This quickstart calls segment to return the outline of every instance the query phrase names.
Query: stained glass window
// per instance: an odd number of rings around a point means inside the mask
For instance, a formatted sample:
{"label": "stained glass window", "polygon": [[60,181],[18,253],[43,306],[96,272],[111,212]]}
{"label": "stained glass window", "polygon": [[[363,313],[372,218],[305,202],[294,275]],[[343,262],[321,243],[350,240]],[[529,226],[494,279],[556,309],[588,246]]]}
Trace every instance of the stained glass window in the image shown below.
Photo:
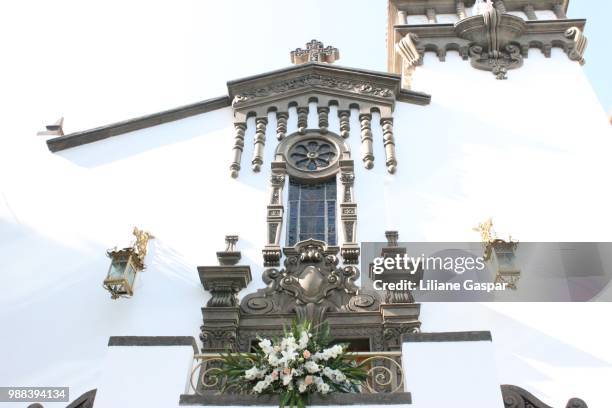
{"label": "stained glass window", "polygon": [[299,242],[310,238],[324,241],[329,245],[336,245],[336,178],[315,184],[306,184],[290,179],[289,184],[288,224],[287,233],[287,245],[292,246]]}

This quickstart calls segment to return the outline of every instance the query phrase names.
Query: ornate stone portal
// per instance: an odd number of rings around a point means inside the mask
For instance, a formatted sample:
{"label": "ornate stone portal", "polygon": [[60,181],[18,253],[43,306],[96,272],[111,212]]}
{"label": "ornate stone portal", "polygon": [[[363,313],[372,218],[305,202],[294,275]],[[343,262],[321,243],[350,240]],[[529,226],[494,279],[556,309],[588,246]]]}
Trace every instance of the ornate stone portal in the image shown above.
{"label": "ornate stone portal", "polygon": [[[362,291],[356,283],[361,273],[355,265],[341,266],[337,255],[339,247],[328,247],[323,241],[307,240],[284,250],[285,260],[283,269],[272,268],[264,271],[262,278],[266,287],[244,297],[239,306],[232,301],[235,291],[226,288],[244,288],[248,282],[245,267],[237,266],[200,267],[202,281],[206,288],[212,292],[213,297],[206,307],[202,308],[204,320],[201,336],[204,352],[225,350],[229,348],[239,351],[249,351],[258,336],[274,336],[282,334],[284,325],[288,325],[293,319],[308,319],[317,324],[323,321],[329,321],[333,336],[337,339],[360,345],[370,351],[400,350],[401,334],[419,330],[420,324],[419,318],[420,305],[412,302],[401,304],[395,301],[390,305],[375,292]],[[210,280],[205,277],[220,268],[234,268],[215,274]],[[226,291],[221,295],[215,292],[215,286]],[[241,272],[242,279],[236,278]],[[215,298],[222,300],[216,303]]]}

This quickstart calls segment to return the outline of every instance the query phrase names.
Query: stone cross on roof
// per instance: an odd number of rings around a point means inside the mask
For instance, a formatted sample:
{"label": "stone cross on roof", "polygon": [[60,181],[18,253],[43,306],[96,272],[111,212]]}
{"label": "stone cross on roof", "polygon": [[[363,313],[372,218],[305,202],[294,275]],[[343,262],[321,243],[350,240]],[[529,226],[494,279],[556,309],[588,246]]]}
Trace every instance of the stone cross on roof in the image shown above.
{"label": "stone cross on roof", "polygon": [[309,62],[318,62],[333,63],[340,57],[338,49],[332,46],[324,47],[323,43],[314,39],[306,44],[306,50],[299,48],[291,52],[291,62],[297,65]]}

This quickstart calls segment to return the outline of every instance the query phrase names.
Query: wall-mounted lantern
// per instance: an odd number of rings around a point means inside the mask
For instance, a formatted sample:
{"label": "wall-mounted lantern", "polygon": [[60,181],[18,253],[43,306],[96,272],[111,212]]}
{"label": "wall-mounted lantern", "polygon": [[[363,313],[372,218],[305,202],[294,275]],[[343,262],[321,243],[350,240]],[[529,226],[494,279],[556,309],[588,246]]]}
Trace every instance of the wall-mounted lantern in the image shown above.
{"label": "wall-mounted lantern", "polygon": [[495,283],[506,283],[509,289],[516,290],[521,273],[520,269],[515,265],[516,251],[518,246],[518,242],[509,237],[507,241],[502,239],[497,238],[496,234],[493,229],[493,224],[492,219],[489,219],[472,229],[481,234],[484,250],[484,260],[489,263],[492,269],[495,273]]}
{"label": "wall-mounted lantern", "polygon": [[149,239],[155,238],[149,233],[134,227],[133,234],[136,238],[132,246],[121,249],[114,248],[107,251],[107,256],[112,259],[107,276],[103,283],[104,288],[110,292],[112,300],[122,297],[129,297],[133,295],[133,291],[134,283],[137,273],[145,269],[144,261],[147,251],[147,246]]}

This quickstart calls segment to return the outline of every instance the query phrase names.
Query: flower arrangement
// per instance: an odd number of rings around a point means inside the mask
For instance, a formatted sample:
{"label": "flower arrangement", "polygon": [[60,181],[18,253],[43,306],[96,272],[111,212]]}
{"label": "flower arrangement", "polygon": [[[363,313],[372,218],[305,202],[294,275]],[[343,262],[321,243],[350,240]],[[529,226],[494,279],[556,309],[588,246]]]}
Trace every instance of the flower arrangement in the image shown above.
{"label": "flower arrangement", "polygon": [[280,394],[280,407],[288,406],[301,408],[306,406],[310,395],[314,393],[325,394],[332,392],[359,392],[359,387],[367,378],[367,371],[346,353],[346,344],[329,345],[331,340],[328,326],[325,322],[314,329],[309,321],[299,323],[294,321],[289,329],[285,329],[284,337],[272,340],[260,338],[254,353],[230,353],[222,355],[224,366],[217,372],[217,377],[222,377],[225,384],[223,390],[232,389],[244,392],[260,394]]}

